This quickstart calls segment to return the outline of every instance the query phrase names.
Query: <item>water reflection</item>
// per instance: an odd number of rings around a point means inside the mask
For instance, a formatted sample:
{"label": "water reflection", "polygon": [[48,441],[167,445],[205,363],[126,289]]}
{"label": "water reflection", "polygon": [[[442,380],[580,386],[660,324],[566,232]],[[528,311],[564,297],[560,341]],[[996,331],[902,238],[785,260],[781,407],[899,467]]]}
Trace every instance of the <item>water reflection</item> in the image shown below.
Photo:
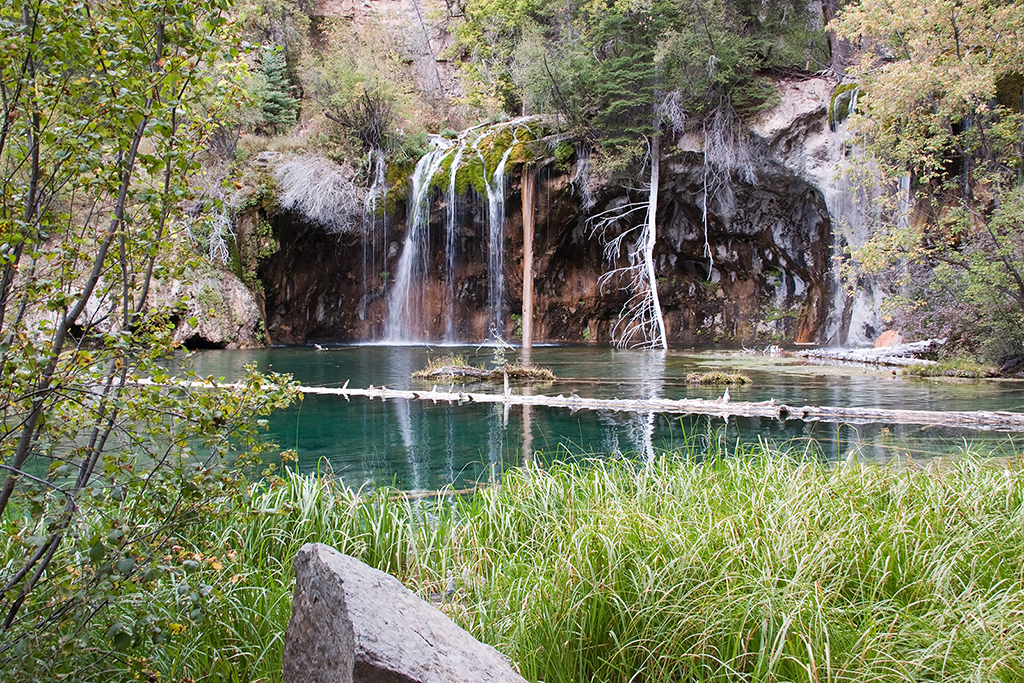
{"label": "water reflection", "polygon": [[[856,425],[745,418],[717,418],[603,411],[570,412],[562,409],[470,404],[455,405],[403,400],[373,401],[308,394],[299,405],[271,419],[272,435],[283,448],[296,448],[302,471],[331,469],[351,486],[393,484],[406,489],[432,489],[453,484],[459,488],[491,477],[493,472],[534,459],[585,457],[590,453],[652,459],[661,450],[690,444],[705,452],[712,443],[730,450],[735,444],[754,441],[814,443],[821,456],[835,461],[850,458],[886,462],[896,457],[921,459],[959,447],[965,440],[1013,444],[1006,435],[900,425]],[[943,410],[1024,410],[1024,392],[1020,383],[982,383],[956,384],[895,378],[884,372],[811,366],[798,359],[750,357],[659,350],[625,351],[588,347],[566,348],[533,348],[531,361],[553,370],[560,379],[536,393],[601,398],[719,398],[722,388],[691,386],[684,381],[688,372],[740,368],[754,380],[752,385],[730,388],[732,401],[775,400],[793,405],[826,405]],[[192,355],[198,373],[231,378],[239,376],[245,363],[256,362],[264,369],[293,373],[301,383],[314,386],[379,386],[430,389],[431,384],[414,386],[409,375],[443,352],[421,347],[358,346],[319,351],[307,347],[251,351],[205,351]],[[476,365],[486,365],[494,353],[490,348],[456,349]],[[473,390],[502,391],[501,385]]]}
{"label": "water reflection", "polygon": [[[604,431],[601,452],[617,456],[636,453],[651,462],[655,457],[655,413],[597,411],[600,421],[611,428]],[[613,357],[616,363],[621,366],[623,375],[639,379],[636,390],[629,398],[642,399],[658,399],[663,397],[667,351],[663,349],[648,349],[650,350],[617,351]]]}

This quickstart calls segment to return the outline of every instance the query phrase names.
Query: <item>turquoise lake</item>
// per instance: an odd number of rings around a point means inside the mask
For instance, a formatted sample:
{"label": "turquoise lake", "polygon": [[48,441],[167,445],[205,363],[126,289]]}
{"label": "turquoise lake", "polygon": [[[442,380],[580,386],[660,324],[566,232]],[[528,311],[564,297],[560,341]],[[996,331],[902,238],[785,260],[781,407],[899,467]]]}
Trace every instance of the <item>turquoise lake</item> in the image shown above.
{"label": "turquoise lake", "polygon": [[[300,471],[332,471],[351,487],[393,485],[406,490],[433,490],[447,486],[466,487],[530,459],[537,462],[592,457],[645,458],[693,439],[700,449],[714,439],[731,446],[739,442],[816,443],[821,457],[835,461],[852,457],[883,463],[894,459],[922,461],[974,444],[987,448],[1015,449],[1024,436],[907,425],[845,424],[757,419],[621,413],[531,407],[524,419],[524,408],[474,404],[452,405],[428,402],[307,395],[302,402],[270,418],[271,437],[283,448],[298,450]],[[533,348],[531,362],[554,371],[558,380],[529,388],[533,393],[601,398],[719,398],[724,389],[688,384],[687,373],[714,370],[742,371],[753,384],[729,389],[732,402],[774,400],[793,406],[816,405],[926,410],[996,410],[1024,412],[1024,381],[962,382],[904,378],[887,369],[816,364],[805,358],[718,350],[642,351],[578,346]],[[454,352],[478,366],[488,366],[496,359],[493,347],[347,346],[201,351],[190,355],[192,366],[202,376],[238,378],[245,364],[256,362],[261,369],[292,374],[302,385],[330,387],[376,387],[430,389],[433,383],[409,379],[432,358]],[[500,392],[502,387],[477,384],[471,390]],[[509,361],[519,360],[518,350],[504,352]]]}

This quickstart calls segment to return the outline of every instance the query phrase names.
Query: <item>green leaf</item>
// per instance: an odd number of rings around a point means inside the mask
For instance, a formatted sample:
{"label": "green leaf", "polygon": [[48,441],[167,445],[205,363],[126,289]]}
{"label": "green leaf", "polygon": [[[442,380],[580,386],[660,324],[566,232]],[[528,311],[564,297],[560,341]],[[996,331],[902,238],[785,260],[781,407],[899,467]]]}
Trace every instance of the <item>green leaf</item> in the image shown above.
{"label": "green leaf", "polygon": [[103,543],[98,541],[92,545],[89,551],[89,557],[92,561],[97,562],[103,559],[107,551],[107,549]]}
{"label": "green leaf", "polygon": [[132,635],[126,631],[120,631],[113,638],[113,644],[115,648],[120,651],[123,651],[132,646]]}

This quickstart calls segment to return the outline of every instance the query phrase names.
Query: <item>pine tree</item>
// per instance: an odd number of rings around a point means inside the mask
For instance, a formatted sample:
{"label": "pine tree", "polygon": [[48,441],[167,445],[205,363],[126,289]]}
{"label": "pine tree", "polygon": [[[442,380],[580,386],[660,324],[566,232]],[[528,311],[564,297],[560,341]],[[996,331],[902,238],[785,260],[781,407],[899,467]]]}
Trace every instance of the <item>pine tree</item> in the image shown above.
{"label": "pine tree", "polygon": [[286,62],[282,51],[274,50],[266,53],[263,59],[262,68],[267,85],[267,89],[262,103],[263,119],[268,128],[276,133],[280,126],[288,126],[296,123],[299,107],[299,100],[290,96],[291,86],[286,70]]}

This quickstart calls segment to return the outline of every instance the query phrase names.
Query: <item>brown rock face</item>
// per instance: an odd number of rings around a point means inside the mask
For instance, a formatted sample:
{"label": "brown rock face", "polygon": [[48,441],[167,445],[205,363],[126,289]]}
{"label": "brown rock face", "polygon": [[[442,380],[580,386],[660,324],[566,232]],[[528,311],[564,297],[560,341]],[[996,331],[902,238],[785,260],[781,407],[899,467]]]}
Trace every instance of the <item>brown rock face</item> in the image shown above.
{"label": "brown rock face", "polygon": [[[791,173],[767,165],[759,171],[755,185],[734,177],[728,193],[708,201],[707,236],[712,256],[705,254],[702,160],[696,153],[681,153],[663,163],[658,216],[658,240],[654,255],[660,296],[670,344],[716,343],[821,342],[833,286],[829,278],[831,223],[821,192]],[[396,216],[362,235],[330,236],[290,215],[271,217],[278,249],[260,264],[270,338],[277,343],[380,340],[386,336],[387,302],[405,240],[405,217]],[[611,341],[612,329],[629,295],[615,278],[602,282],[602,275],[623,262],[611,263],[604,258],[602,236],[593,234],[566,176],[545,168],[538,172],[535,201],[534,276],[535,299],[534,338],[537,342]],[[415,290],[421,312],[417,339],[443,340],[454,330],[454,340],[473,342],[488,339],[488,256],[486,200],[473,196],[459,199],[453,271],[449,272],[444,197],[439,192],[433,205],[424,277]],[[523,254],[519,168],[510,181],[504,244],[504,339],[517,339],[515,315],[521,313]],[[591,213],[620,200],[621,191],[609,189]]]}

